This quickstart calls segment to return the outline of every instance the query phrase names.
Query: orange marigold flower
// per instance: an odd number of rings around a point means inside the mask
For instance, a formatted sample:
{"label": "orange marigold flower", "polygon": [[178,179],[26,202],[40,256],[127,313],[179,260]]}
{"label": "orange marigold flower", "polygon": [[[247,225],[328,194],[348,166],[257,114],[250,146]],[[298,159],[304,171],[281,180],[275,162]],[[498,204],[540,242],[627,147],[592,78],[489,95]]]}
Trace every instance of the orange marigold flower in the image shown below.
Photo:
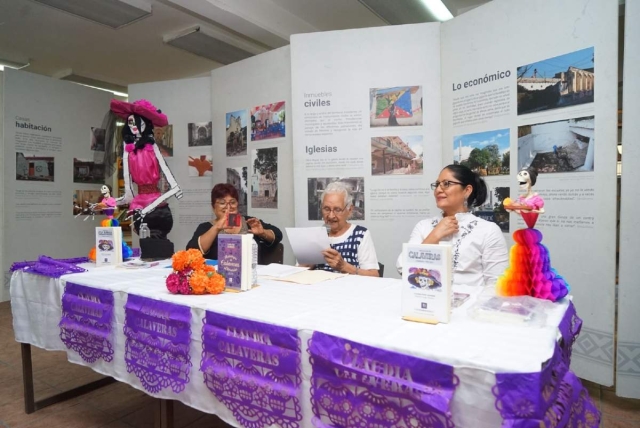
{"label": "orange marigold flower", "polygon": [[175,271],[180,272],[184,270],[188,265],[189,260],[188,257],[187,253],[184,251],[177,251],[172,257],[172,266]]}
{"label": "orange marigold flower", "polygon": [[201,269],[205,264],[205,260],[201,253],[198,249],[190,249],[186,251],[188,259],[188,266],[195,271]]}
{"label": "orange marigold flower", "polygon": [[189,284],[192,290],[193,294],[200,295],[206,293],[207,289],[209,278],[206,272],[199,270],[201,271],[194,271],[189,279]]}
{"label": "orange marigold flower", "polygon": [[91,260],[95,262],[96,260],[96,247],[93,247],[90,251],[88,257]]}
{"label": "orange marigold flower", "polygon": [[225,287],[225,280],[223,276],[219,274],[214,272],[208,273],[209,279],[207,283],[207,292],[210,294],[219,294],[223,292]]}

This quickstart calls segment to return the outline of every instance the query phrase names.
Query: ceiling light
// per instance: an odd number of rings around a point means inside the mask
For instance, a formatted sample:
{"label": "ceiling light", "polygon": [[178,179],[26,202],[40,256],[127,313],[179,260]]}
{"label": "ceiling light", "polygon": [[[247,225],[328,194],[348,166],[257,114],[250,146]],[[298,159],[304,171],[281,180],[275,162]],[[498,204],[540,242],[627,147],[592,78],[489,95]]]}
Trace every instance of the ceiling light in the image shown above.
{"label": "ceiling light", "polygon": [[265,48],[256,45],[250,42],[241,39],[221,30],[210,28],[206,28],[199,26],[194,26],[180,32],[162,37],[164,42],[170,45],[187,51],[194,54],[217,62],[224,65],[239,61],[261,53],[266,52]]}
{"label": "ceiling light", "polygon": [[384,21],[392,25],[397,25],[418,23],[431,22],[435,20],[442,21],[449,19],[453,17],[441,0],[404,0],[400,1],[378,0],[358,0],[359,2]]}
{"label": "ceiling light", "polygon": [[35,0],[35,1],[54,8],[113,28],[119,28],[126,25],[151,15],[151,3],[147,0]]}
{"label": "ceiling light", "polygon": [[453,16],[449,10],[444,4],[441,0],[421,0],[422,2],[437,21],[441,21],[441,22],[449,20],[453,18]]}
{"label": "ceiling light", "polygon": [[68,81],[96,89],[113,93],[115,96],[128,97],[128,88],[124,86],[87,77],[76,74],[70,69],[66,69],[51,76],[55,78]]}
{"label": "ceiling light", "polygon": [[0,58],[0,70],[4,69],[4,67],[16,69],[22,69],[27,67],[31,64],[28,60],[25,62],[18,62],[2,59]]}

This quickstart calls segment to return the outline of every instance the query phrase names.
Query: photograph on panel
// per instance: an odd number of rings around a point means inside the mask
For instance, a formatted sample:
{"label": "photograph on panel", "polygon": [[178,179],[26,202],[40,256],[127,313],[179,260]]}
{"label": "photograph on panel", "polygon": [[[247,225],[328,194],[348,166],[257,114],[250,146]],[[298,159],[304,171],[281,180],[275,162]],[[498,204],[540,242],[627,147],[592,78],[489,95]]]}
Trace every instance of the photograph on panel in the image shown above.
{"label": "photograph on panel", "polygon": [[238,111],[230,112],[226,113],[226,156],[230,157],[235,156],[243,156],[247,155],[247,110],[240,110]]}
{"label": "photograph on panel", "polygon": [[253,107],[250,112],[251,118],[251,141],[257,141],[269,139],[283,138],[286,134],[285,119],[285,101]]}
{"label": "photograph on panel", "polygon": [[365,220],[365,204],[364,181],[364,177],[323,177],[321,178],[308,178],[308,220],[323,220],[322,207],[322,199],[324,191],[330,183],[337,182],[342,182],[348,187],[351,195],[351,204],[353,208],[350,220]]}
{"label": "photograph on panel", "polygon": [[518,115],[594,102],[594,81],[595,77],[594,64],[594,48],[591,47],[518,67],[517,72],[517,105]]}
{"label": "photograph on panel", "polygon": [[195,122],[188,124],[188,147],[208,146],[212,146],[212,122]]}
{"label": "photograph on panel", "polygon": [[419,135],[412,136],[397,136],[371,137],[371,175],[419,175],[423,174],[423,137]]}
{"label": "photograph on panel", "polygon": [[271,148],[259,149],[252,150],[251,177],[251,208],[263,208],[278,209],[278,150],[275,146]]}
{"label": "photograph on panel", "polygon": [[508,175],[510,172],[510,129],[499,129],[476,133],[454,136],[453,141],[453,163],[463,165],[478,173],[482,176],[503,175]]}
{"label": "photograph on panel", "polygon": [[73,216],[83,214],[87,215],[91,212],[88,209],[91,205],[99,203],[103,198],[103,193],[99,190],[75,190],[73,194]]}
{"label": "photograph on panel", "polygon": [[474,215],[483,219],[497,224],[503,233],[508,233],[509,231],[510,216],[503,206],[503,200],[508,197],[510,197],[510,187],[498,187],[488,186],[487,198],[484,204],[478,207],[474,207],[472,211]]}
{"label": "photograph on panel", "polygon": [[105,166],[103,163],[97,162],[93,159],[87,159],[73,158],[73,181],[76,183],[89,183],[102,184],[105,180],[104,174],[105,170]]}
{"label": "photograph on panel", "polygon": [[173,126],[171,124],[164,127],[154,127],[153,132],[155,141],[163,157],[173,157]]}
{"label": "photograph on panel", "polygon": [[213,171],[212,162],[212,156],[209,152],[204,154],[192,155],[188,156],[188,161],[189,177],[208,177],[212,176]]}
{"label": "photograph on panel", "polygon": [[236,167],[234,168],[227,168],[227,183],[233,185],[238,192],[239,197],[238,206],[238,212],[243,215],[247,215],[247,199],[248,167]]}
{"label": "photograph on panel", "polygon": [[595,135],[595,120],[593,116],[528,125],[518,127],[518,170],[530,167],[536,168],[539,173],[590,172],[594,171]]}
{"label": "photograph on panel", "polygon": [[16,180],[27,181],[54,181],[54,157],[20,152],[16,152]]}
{"label": "photograph on panel", "polygon": [[403,126],[419,126],[423,124],[422,103],[422,86],[398,86],[400,87],[382,88],[371,88],[369,93],[370,115],[370,127],[376,127]]}
{"label": "photograph on panel", "polygon": [[90,150],[95,151],[105,151],[105,136],[106,130],[102,128],[91,127]]}

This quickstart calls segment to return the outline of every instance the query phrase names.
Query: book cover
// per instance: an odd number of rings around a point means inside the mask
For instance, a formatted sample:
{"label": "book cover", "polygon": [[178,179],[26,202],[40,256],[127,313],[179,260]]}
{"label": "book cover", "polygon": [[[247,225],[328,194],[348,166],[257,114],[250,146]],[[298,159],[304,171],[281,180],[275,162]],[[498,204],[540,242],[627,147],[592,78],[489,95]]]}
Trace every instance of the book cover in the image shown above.
{"label": "book cover", "polygon": [[403,260],[402,317],[407,320],[431,323],[448,323],[450,318],[452,290],[451,286],[452,272],[451,245],[429,245],[421,244],[415,245],[403,244]]}
{"label": "book cover", "polygon": [[218,235],[218,271],[225,276],[226,286],[229,290],[244,291],[249,290],[254,286],[257,281],[257,245],[250,234],[243,235]]}
{"label": "book cover", "polygon": [[120,227],[96,227],[96,266],[118,265],[122,263],[122,231]]}

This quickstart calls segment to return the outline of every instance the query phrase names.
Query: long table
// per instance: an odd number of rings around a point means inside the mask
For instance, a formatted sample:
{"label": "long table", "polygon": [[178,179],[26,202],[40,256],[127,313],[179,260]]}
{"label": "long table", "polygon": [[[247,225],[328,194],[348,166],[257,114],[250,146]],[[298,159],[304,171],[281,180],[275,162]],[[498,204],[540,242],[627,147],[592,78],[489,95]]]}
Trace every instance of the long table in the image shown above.
{"label": "long table", "polygon": [[[598,426],[599,416],[586,391],[568,368],[571,346],[580,324],[569,298],[558,303],[547,315],[545,326],[508,325],[475,321],[466,313],[480,289],[472,287],[456,287],[456,291],[472,293],[472,298],[453,312],[450,324],[428,325],[404,321],[400,317],[400,280],[350,276],[313,285],[301,285],[261,279],[257,288],[245,293],[225,293],[214,296],[183,296],[170,294],[163,283],[170,270],[162,267],[140,270],[105,268],[53,278],[16,271],[11,278],[11,298],[16,341],[50,350],[66,351],[70,362],[83,365],[162,399],[179,401],[204,412],[215,414],[231,425],[247,427],[408,426],[478,427],[523,426],[574,426],[579,419],[585,426]],[[104,339],[105,346],[84,345],[73,336],[73,304],[86,293],[96,308],[112,307],[109,325],[92,325],[95,335]],[[167,311],[177,315],[164,323],[156,323]],[[105,314],[88,311],[96,320]]]}

